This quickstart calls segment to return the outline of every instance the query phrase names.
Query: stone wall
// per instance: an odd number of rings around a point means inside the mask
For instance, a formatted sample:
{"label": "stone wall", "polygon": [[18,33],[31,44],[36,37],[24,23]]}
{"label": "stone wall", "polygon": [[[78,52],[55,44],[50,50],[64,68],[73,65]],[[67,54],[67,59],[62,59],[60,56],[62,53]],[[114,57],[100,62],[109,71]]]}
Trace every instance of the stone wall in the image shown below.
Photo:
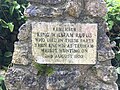
{"label": "stone wall", "polygon": [[[25,14],[29,19],[25,24],[23,24],[19,30],[19,34],[18,37],[19,41],[15,43],[15,50],[12,61],[13,65],[8,70],[6,74],[6,85],[9,90],[118,90],[116,82],[117,76],[115,69],[111,64],[111,60],[115,55],[111,48],[110,41],[106,34],[107,28],[106,22],[101,18],[105,16],[105,15],[107,11],[106,6],[104,0],[27,0],[31,2],[31,6],[30,6],[26,9]],[[33,67],[32,63],[33,59],[32,52],[32,46],[31,35],[32,31],[31,24],[33,22],[43,22],[41,21],[48,22],[62,22],[83,23],[97,23],[98,25],[97,56],[97,63],[94,65],[63,65],[47,65],[50,66],[54,69],[54,73],[53,74],[49,76],[43,75],[37,75],[38,71],[38,70]]]}

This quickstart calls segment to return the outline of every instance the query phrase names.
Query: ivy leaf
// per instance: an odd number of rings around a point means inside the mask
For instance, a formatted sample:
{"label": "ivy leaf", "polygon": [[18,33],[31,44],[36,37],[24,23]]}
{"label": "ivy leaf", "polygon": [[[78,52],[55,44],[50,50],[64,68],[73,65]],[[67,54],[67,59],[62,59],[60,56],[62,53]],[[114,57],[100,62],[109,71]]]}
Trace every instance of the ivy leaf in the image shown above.
{"label": "ivy leaf", "polygon": [[120,40],[120,37],[116,37],[115,40]]}
{"label": "ivy leaf", "polygon": [[8,67],[4,66],[2,66],[3,70],[7,71],[8,69]]}
{"label": "ivy leaf", "polygon": [[19,9],[20,7],[20,5],[18,3],[15,8],[15,9]]}
{"label": "ivy leaf", "polygon": [[115,55],[115,58],[118,60],[120,60],[120,53],[119,53]]}
{"label": "ivy leaf", "polygon": [[108,21],[109,29],[111,30],[114,24],[114,22],[112,21]]}
{"label": "ivy leaf", "polygon": [[3,80],[5,79],[1,76],[0,77],[0,81]]}
{"label": "ivy leaf", "polygon": [[9,28],[12,33],[14,29],[14,25],[12,23],[8,23],[8,28]]}
{"label": "ivy leaf", "polygon": [[5,0],[5,2],[9,2],[10,4],[11,0]]}
{"label": "ivy leaf", "polygon": [[49,76],[54,73],[52,72],[54,71],[53,68],[44,64],[40,64],[35,62],[32,63],[33,65],[38,71],[37,75],[44,75],[44,74],[48,76]]}
{"label": "ivy leaf", "polygon": [[8,28],[8,25],[4,20],[0,19],[0,23],[1,23],[3,28]]}
{"label": "ivy leaf", "polygon": [[1,86],[0,89],[1,90],[3,90]]}
{"label": "ivy leaf", "polygon": [[48,67],[47,66],[46,75],[50,76],[51,75],[52,75],[54,70],[52,69],[54,68]]}
{"label": "ivy leaf", "polygon": [[12,56],[12,52],[5,52],[4,56],[7,57],[11,57]]}
{"label": "ivy leaf", "polygon": [[119,75],[120,73],[120,68],[119,66],[116,70]]}
{"label": "ivy leaf", "polygon": [[14,6],[11,6],[10,9],[10,14],[12,15],[14,11],[15,7],[14,9]]}
{"label": "ivy leaf", "polygon": [[16,2],[18,1],[13,1],[14,7],[17,11],[20,7],[20,5]]}
{"label": "ivy leaf", "polygon": [[116,17],[116,18],[119,22],[120,20],[120,15],[119,15],[117,16]]}
{"label": "ivy leaf", "polygon": [[120,50],[116,53],[119,54],[120,54]]}

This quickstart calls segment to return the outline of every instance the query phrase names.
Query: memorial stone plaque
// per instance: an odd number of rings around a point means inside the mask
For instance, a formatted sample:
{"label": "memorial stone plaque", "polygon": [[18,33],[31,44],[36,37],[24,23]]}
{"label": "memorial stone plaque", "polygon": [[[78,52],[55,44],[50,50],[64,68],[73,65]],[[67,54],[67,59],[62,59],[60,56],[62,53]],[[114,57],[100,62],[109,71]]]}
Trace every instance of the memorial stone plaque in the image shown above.
{"label": "memorial stone plaque", "polygon": [[32,53],[35,60],[37,62],[41,64],[95,64],[96,62],[96,58],[97,40],[97,24],[93,23],[92,24],[88,23],[87,24],[81,23],[69,23],[51,22],[33,22],[32,25]]}
{"label": "memorial stone plaque", "polygon": [[[14,47],[14,51],[12,59],[12,64],[8,69],[5,75],[5,84],[7,90],[82,90],[118,90],[118,87],[116,83],[117,78],[116,68],[111,65],[111,60],[116,56],[112,49],[112,45],[110,43],[109,37],[105,34],[108,29],[107,24],[103,18],[107,14],[107,9],[105,0],[26,0],[30,2],[30,4],[24,12],[28,19],[25,24],[24,24],[19,28],[19,32],[18,37],[19,41],[15,42]],[[44,66],[42,64],[48,64]],[[33,62],[36,61],[36,63]]]}

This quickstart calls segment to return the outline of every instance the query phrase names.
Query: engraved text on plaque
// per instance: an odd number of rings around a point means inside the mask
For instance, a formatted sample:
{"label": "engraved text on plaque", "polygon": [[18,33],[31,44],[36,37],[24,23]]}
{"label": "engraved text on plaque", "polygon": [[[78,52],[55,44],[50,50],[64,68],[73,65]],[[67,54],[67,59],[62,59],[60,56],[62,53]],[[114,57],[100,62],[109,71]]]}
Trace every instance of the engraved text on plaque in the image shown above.
{"label": "engraved text on plaque", "polygon": [[33,56],[36,61],[37,62],[43,64],[95,64],[96,62],[96,57],[97,39],[97,24],[93,24],[87,23],[88,24],[78,23],[68,23],[50,22],[33,22],[32,25],[32,52]]}

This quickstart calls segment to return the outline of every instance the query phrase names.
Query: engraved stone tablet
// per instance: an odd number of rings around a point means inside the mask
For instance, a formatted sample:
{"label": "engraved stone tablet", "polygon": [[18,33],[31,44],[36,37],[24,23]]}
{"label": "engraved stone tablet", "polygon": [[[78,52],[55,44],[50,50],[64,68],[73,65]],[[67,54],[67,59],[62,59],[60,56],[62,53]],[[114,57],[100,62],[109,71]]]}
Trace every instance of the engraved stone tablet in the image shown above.
{"label": "engraved stone tablet", "polygon": [[95,64],[96,62],[96,58],[97,40],[97,24],[93,24],[87,23],[89,24],[77,23],[69,23],[51,22],[33,22],[32,25],[32,53],[35,60],[37,62],[41,64]]}

